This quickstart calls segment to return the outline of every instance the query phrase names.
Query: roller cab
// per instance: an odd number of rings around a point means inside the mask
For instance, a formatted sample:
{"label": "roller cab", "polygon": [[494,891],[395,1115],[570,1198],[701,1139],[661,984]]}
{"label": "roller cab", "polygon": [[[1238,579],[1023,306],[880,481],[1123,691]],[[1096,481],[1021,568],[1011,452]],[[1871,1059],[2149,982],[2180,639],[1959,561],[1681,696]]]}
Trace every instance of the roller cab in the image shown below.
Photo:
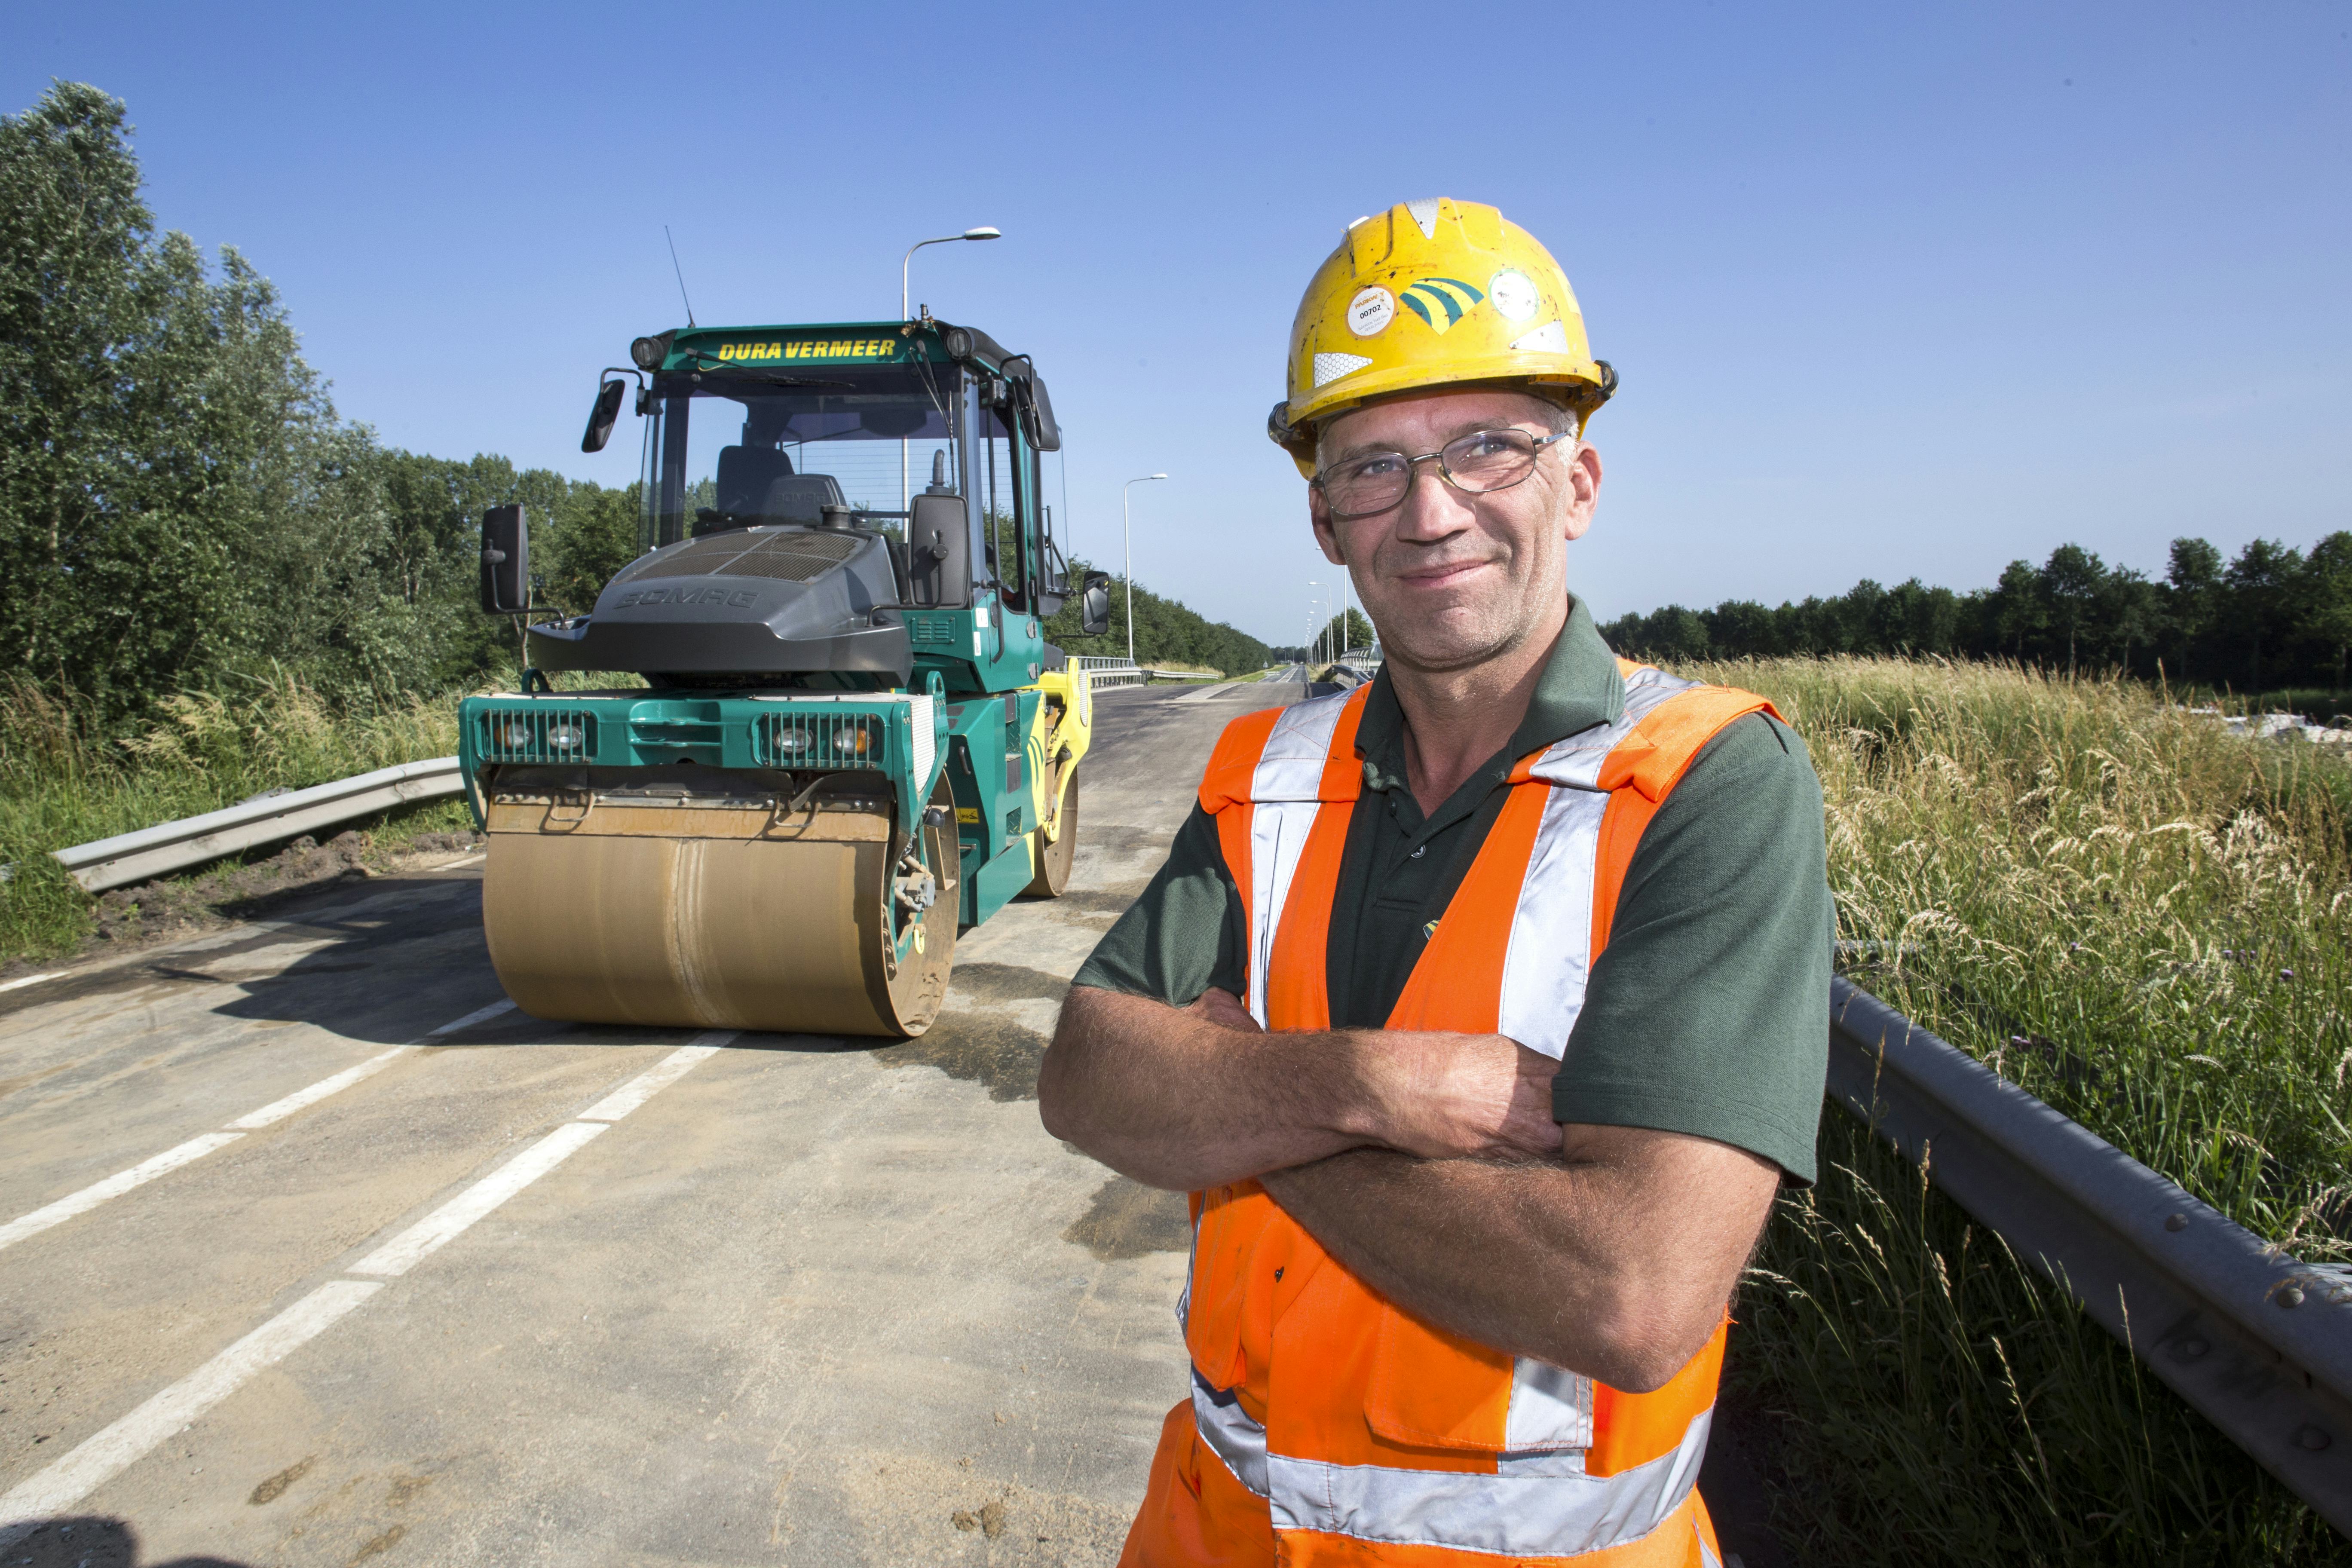
{"label": "roller cab", "polygon": [[[643,429],[641,552],[584,610],[530,604],[529,521],[518,506],[484,519],[483,607],[527,622],[524,690],[464,701],[459,751],[472,810],[489,837],[483,911],[491,957],[510,996],[535,1016],[591,1021],[892,1037],[922,1033],[944,999],[956,936],[1019,895],[1058,896],[1076,854],[1078,778],[1093,717],[1085,681],[1041,636],[1072,588],[1043,498],[1043,458],[1061,445],[1042,379],[983,332],[922,322],[683,331],[636,340],[634,371],[607,372],[583,447],[603,446],[633,380]],[[1077,586],[1097,626],[1108,609],[1098,577]]]}

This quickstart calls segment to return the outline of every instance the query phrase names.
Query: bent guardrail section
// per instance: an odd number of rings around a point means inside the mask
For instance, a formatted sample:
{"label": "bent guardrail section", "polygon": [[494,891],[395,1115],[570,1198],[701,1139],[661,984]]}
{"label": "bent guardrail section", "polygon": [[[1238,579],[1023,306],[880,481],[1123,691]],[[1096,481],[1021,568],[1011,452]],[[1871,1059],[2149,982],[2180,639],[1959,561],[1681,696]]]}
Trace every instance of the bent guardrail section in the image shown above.
{"label": "bent guardrail section", "polygon": [[1832,1099],[1927,1171],[1933,1183],[2079,1300],[2084,1309],[2167,1384],[2340,1531],[2352,1534],[2352,1274],[2284,1257],[2221,1214],[1842,977],[1832,982],[1829,1085]]}
{"label": "bent guardrail section", "polygon": [[226,808],[53,852],[84,889],[93,893],[146,879],[269,842],[293,838],[314,830],[409,803],[447,797],[462,793],[458,759],[453,756],[395,765],[309,788],[259,797]]}

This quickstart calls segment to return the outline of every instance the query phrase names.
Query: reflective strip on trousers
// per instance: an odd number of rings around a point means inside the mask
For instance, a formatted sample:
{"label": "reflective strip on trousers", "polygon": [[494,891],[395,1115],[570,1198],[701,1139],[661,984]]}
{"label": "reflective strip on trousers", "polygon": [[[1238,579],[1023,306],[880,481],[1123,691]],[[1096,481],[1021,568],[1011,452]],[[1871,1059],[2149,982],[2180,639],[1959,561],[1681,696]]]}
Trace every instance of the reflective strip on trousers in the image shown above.
{"label": "reflective strip on trousers", "polygon": [[1680,1508],[1696,1485],[1707,1441],[1712,1410],[1694,1417],[1675,1450],[1612,1477],[1563,1473],[1565,1455],[1501,1456],[1499,1474],[1472,1474],[1330,1464],[1267,1453],[1265,1427],[1249,1416],[1234,1395],[1210,1390],[1195,1373],[1192,1403],[1200,1436],[1245,1488],[1267,1500],[1274,1529],[1339,1534],[1379,1542],[1527,1556],[1573,1556],[1626,1544],[1652,1533]]}

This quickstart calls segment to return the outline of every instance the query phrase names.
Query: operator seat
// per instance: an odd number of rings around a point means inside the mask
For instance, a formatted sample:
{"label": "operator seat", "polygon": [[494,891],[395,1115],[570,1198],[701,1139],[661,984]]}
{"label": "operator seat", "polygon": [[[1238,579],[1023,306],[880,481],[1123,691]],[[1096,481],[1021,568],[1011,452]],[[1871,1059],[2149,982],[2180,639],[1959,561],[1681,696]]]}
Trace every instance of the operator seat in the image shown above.
{"label": "operator seat", "polygon": [[781,448],[731,445],[719,449],[715,478],[716,510],[735,519],[749,520],[760,512],[772,482],[794,474],[790,456]]}
{"label": "operator seat", "polygon": [[788,523],[822,526],[824,508],[846,506],[843,492],[835,478],[828,474],[799,474],[776,478],[770,482],[760,506],[758,521],[763,525]]}

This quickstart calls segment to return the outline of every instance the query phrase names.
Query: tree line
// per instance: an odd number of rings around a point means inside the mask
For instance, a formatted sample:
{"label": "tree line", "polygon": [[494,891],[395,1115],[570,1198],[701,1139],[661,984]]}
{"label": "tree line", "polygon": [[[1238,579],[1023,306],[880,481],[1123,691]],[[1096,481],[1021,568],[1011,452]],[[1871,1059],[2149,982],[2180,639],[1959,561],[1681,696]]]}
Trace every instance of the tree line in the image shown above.
{"label": "tree line", "polygon": [[[1271,662],[1272,653],[1265,643],[1224,623],[1213,622],[1179,602],[1164,598],[1138,584],[1133,589],[1135,656],[1146,667],[1158,663],[1211,668],[1231,676],[1253,672]],[[1128,650],[1128,584],[1115,574],[1110,584],[1110,626],[1106,633],[1091,637],[1079,631],[1083,606],[1075,592],[1045,624],[1045,637],[1073,656],[1124,657]],[[1070,563],[1070,583],[1078,585],[1091,563],[1075,559]]]}
{"label": "tree line", "polygon": [[[494,504],[525,503],[542,602],[579,612],[637,551],[637,486],[609,489],[487,455],[454,461],[385,447],[366,426],[341,420],[268,280],[230,247],[212,265],[185,235],[155,232],[121,102],[85,84],[58,83],[26,111],[0,121],[0,568],[13,591],[0,599],[0,664],[102,731],[121,729],[176,691],[227,691],[289,673],[342,702],[388,701],[481,683],[515,657],[511,626],[477,609],[480,516]],[[1138,588],[1138,652],[1147,658],[1257,668],[1264,645]],[[1076,638],[1074,610],[1055,623],[1084,652],[1112,640]],[[1124,596],[1114,594],[1115,637],[1124,652]]]}
{"label": "tree line", "polygon": [[2175,539],[2160,579],[2126,566],[2111,567],[2078,544],[2061,545],[2041,564],[2012,561],[1993,587],[1960,593],[1912,579],[1891,588],[1865,579],[1842,595],[1768,605],[1750,600],[1727,600],[1708,610],[1670,605],[1647,614],[1628,614],[1602,626],[1602,636],[1621,654],[1657,660],[1832,654],[1884,654],[2011,658],[2058,670],[2099,670],[2255,692],[2294,687],[2344,688],[2352,644],[2352,531],[2338,531],[2302,552],[2274,540],[2250,541],[2231,560],[2201,537]]}

